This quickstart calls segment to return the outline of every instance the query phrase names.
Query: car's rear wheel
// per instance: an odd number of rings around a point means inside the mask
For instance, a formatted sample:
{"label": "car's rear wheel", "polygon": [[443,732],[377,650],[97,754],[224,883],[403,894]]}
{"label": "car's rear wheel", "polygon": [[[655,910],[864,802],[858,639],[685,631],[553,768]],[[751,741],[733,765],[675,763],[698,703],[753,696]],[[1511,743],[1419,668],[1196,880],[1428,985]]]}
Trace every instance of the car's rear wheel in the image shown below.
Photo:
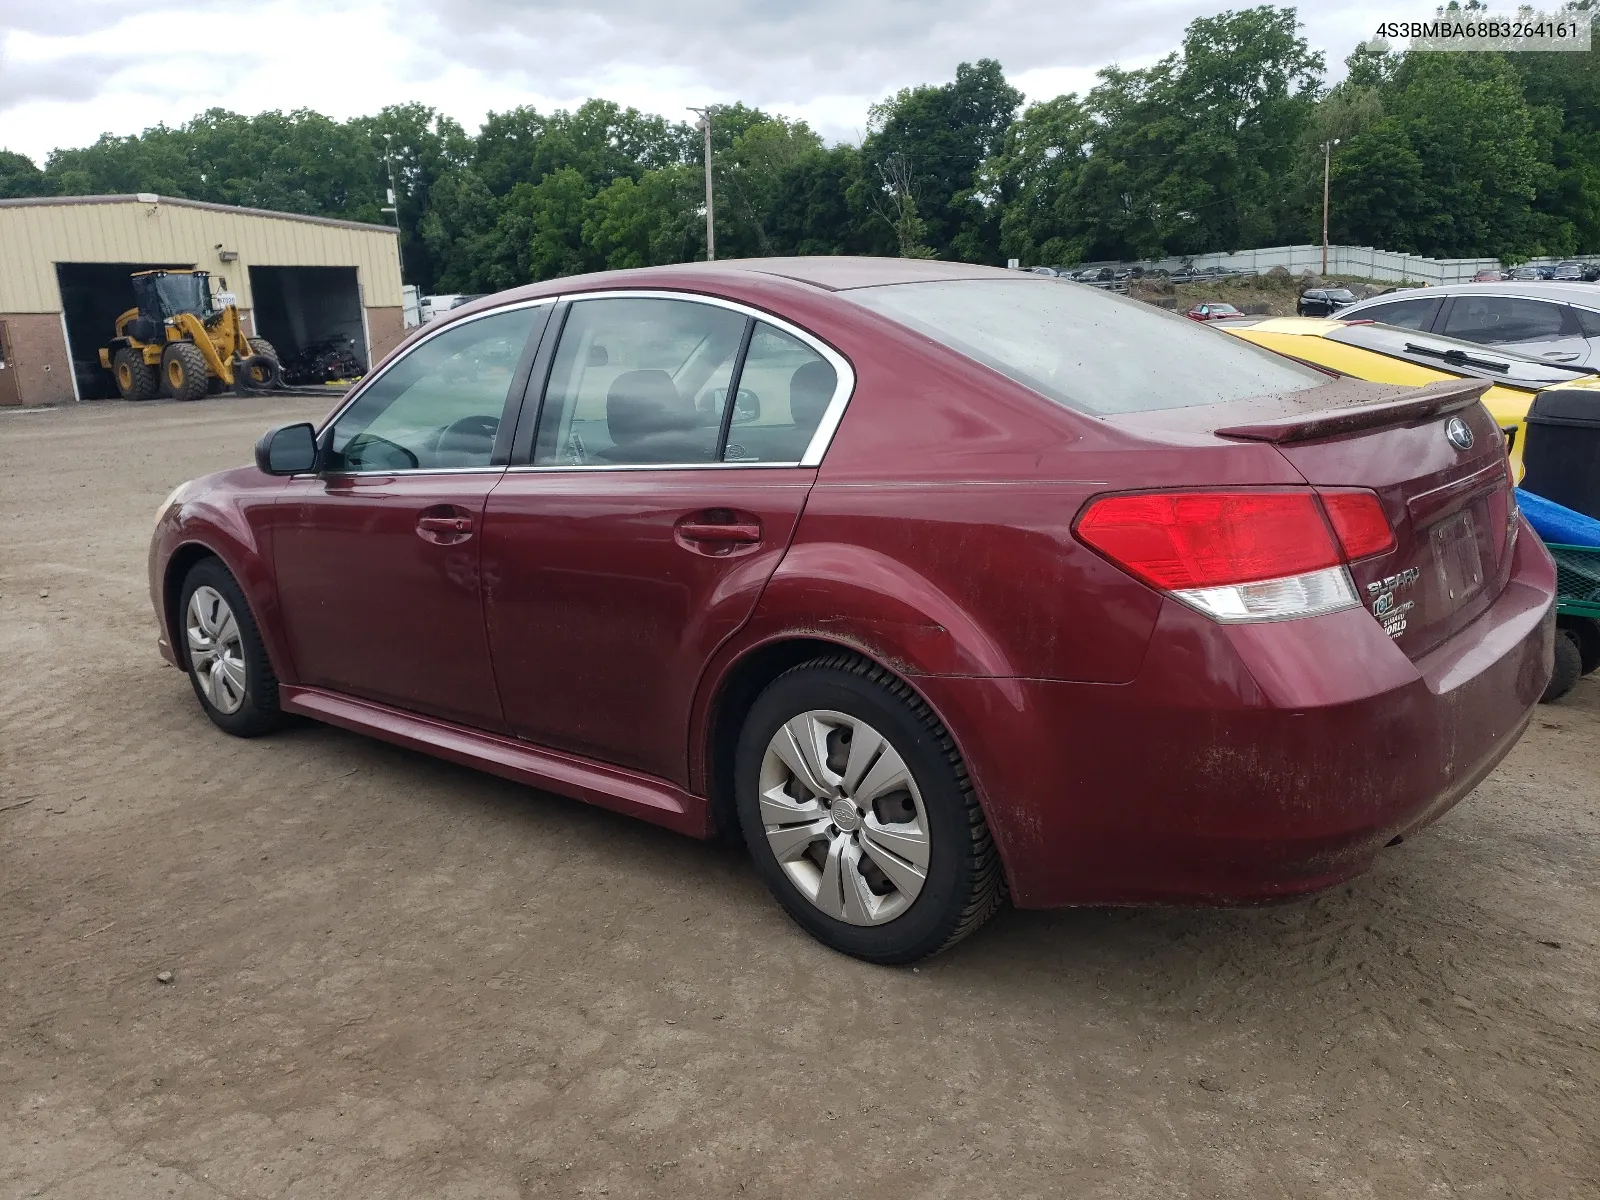
{"label": "car's rear wheel", "polygon": [[1550,703],[1566,695],[1576,684],[1583,673],[1582,654],[1577,636],[1569,628],[1557,627],[1554,650],[1554,666],[1552,676],[1541,698],[1541,703]]}
{"label": "car's rear wheel", "polygon": [[196,696],[212,721],[225,732],[244,737],[260,736],[281,724],[277,681],[247,602],[236,581],[219,560],[209,557],[190,569],[180,593],[179,612],[183,636],[185,660]]}
{"label": "car's rear wheel", "polygon": [[909,963],[945,948],[982,925],[1003,903],[1005,890],[998,854],[954,741],[922,699],[887,671],[853,655],[838,655],[803,664],[781,675],[754,702],[741,733],[735,765],[736,804],[747,845],[767,886],[796,922],[834,949],[875,963]]}

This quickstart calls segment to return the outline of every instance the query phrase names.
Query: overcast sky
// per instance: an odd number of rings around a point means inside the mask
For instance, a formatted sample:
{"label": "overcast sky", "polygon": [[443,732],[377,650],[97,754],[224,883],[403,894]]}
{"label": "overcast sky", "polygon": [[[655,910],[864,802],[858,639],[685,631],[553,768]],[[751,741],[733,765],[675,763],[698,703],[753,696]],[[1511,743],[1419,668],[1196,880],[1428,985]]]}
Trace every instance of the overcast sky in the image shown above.
{"label": "overcast sky", "polygon": [[[176,124],[213,105],[244,112],[307,107],[343,119],[404,101],[422,101],[475,128],[486,112],[528,103],[547,110],[598,96],[681,119],[686,105],[738,101],[807,120],[829,140],[858,140],[869,104],[907,85],[948,80],[960,61],[995,57],[1031,101],[1088,88],[1103,65],[1143,66],[1178,46],[1188,20],[1241,5],[1202,0],[565,0],[198,0],[0,0],[0,145],[42,160],[53,147],[88,144],[104,132],[127,135],[159,122]],[[1306,35],[1338,75],[1345,55],[1384,19],[1431,16],[1433,5],[1409,0],[1315,0],[1300,7]]]}

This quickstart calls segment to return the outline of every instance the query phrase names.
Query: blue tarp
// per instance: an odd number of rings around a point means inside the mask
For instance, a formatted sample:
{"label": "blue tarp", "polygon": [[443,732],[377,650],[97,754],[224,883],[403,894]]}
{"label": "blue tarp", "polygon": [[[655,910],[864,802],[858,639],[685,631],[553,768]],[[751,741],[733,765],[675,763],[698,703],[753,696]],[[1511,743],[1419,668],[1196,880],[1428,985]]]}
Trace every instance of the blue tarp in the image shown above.
{"label": "blue tarp", "polygon": [[1600,548],[1600,521],[1560,505],[1543,497],[1519,488],[1516,492],[1518,504],[1532,527],[1546,543]]}

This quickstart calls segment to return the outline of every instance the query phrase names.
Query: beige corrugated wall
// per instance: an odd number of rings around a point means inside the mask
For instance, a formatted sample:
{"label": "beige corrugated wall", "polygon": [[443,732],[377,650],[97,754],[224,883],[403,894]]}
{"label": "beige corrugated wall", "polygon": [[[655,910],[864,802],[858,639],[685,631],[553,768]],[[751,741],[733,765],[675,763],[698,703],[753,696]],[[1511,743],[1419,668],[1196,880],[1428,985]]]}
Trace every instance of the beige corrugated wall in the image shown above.
{"label": "beige corrugated wall", "polygon": [[[62,306],[55,270],[57,262],[121,262],[192,266],[225,277],[241,308],[253,308],[248,271],[249,266],[356,266],[365,308],[398,308],[403,304],[396,237],[384,228],[335,225],[251,212],[217,210],[162,201],[152,204],[131,200],[106,203],[0,205],[0,313],[56,313]],[[239,256],[235,262],[220,261],[217,244]]]}

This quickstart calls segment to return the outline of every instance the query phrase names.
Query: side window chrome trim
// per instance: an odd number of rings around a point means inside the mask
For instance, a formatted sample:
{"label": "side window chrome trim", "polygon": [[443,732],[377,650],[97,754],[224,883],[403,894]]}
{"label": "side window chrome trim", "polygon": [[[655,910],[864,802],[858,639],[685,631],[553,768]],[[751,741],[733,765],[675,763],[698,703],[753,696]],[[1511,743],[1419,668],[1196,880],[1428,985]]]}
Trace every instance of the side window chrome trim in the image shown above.
{"label": "side window chrome trim", "polygon": [[[379,370],[366,376],[362,380],[315,432],[319,445],[323,436],[354,403],[358,401],[365,391],[420,347],[434,338],[479,320],[513,311],[557,303],[558,297],[542,297],[534,299],[510,303],[485,310],[460,319],[443,322],[439,328],[424,334],[406,348],[405,353],[389,358]],[[343,474],[412,474],[418,471],[386,471],[382,472],[343,472]],[[441,469],[420,469],[435,473],[447,473]],[[462,468],[473,470],[480,470],[488,468]],[[497,466],[493,470],[503,470]]]}
{"label": "side window chrome trim", "polygon": [[721,469],[737,467],[818,467],[828,449],[853,393],[856,380],[852,366],[844,356],[810,332],[774,314],[748,304],[698,292],[660,289],[616,289],[602,291],[565,293],[555,299],[572,303],[594,299],[664,299],[704,304],[729,310],[765,323],[791,336],[813,350],[833,368],[836,378],[835,390],[804,453],[798,462],[747,463],[729,462],[678,464],[592,464],[536,467],[528,464],[514,464],[507,470],[656,470]]}

